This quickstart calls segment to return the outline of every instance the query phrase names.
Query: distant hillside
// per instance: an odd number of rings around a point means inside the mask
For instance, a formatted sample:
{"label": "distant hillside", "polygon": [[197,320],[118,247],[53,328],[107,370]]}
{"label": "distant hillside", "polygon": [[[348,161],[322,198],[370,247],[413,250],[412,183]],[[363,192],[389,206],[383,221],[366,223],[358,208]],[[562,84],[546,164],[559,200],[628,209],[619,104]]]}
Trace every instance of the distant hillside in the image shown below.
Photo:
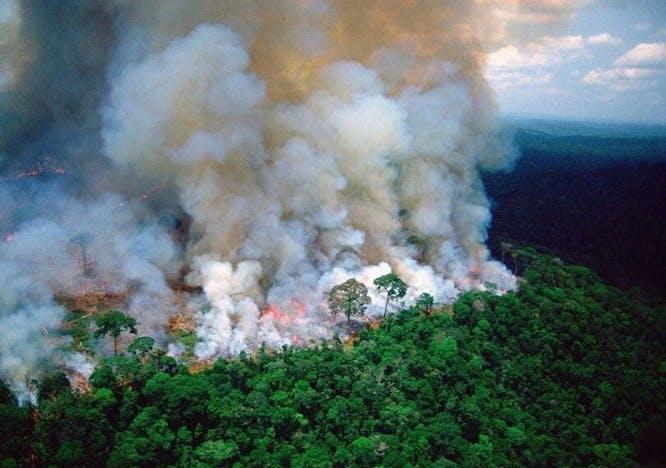
{"label": "distant hillside", "polygon": [[658,137],[628,138],[608,135],[586,136],[562,136],[533,129],[517,129],[515,140],[522,154],[511,173],[486,175],[485,182],[487,191],[493,202],[493,222],[490,233],[490,244],[496,256],[501,256],[501,241],[522,242],[539,246],[570,261],[590,266],[608,281],[623,287],[639,286],[661,295],[666,289],[666,277],[663,273],[666,260],[666,138]]}
{"label": "distant hillside", "polygon": [[649,125],[645,124],[610,122],[597,121],[597,122],[586,121],[558,120],[546,118],[530,118],[511,115],[502,117],[503,126],[519,129],[542,132],[552,136],[589,136],[623,138],[666,138],[666,125],[658,124]]}

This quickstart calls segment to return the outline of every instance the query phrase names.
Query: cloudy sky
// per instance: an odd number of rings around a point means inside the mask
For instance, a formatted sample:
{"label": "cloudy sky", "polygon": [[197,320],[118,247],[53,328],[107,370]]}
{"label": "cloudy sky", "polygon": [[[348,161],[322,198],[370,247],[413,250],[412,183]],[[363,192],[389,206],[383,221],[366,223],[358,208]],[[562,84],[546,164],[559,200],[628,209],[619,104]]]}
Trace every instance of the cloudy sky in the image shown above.
{"label": "cloudy sky", "polygon": [[[479,26],[482,41],[489,50],[487,76],[497,95],[502,112],[508,114],[523,114],[581,119],[632,121],[666,124],[666,0],[474,0],[473,4],[486,13],[490,12],[492,20]],[[28,54],[19,38],[20,24],[18,0],[0,0],[0,91],[11,86]]]}
{"label": "cloudy sky", "polygon": [[528,41],[509,37],[491,48],[488,60],[487,76],[495,90],[503,113],[529,114],[580,119],[611,120],[666,123],[666,0],[545,0],[531,3],[556,5],[569,16],[542,34],[531,35]]}

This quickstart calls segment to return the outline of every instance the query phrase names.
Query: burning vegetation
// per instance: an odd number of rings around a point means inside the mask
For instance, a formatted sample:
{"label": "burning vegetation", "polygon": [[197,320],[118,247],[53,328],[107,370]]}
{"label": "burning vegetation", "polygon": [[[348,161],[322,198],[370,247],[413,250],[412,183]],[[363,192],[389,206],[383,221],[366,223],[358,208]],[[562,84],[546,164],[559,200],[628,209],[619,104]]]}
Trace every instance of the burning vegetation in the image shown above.
{"label": "burning vegetation", "polygon": [[[483,45],[495,23],[494,10],[463,2],[371,0],[362,9],[352,0],[278,1],[268,9],[260,2],[230,0],[164,4],[95,1],[44,6],[22,2],[0,19],[11,22],[13,48],[1,64],[14,77],[3,86],[0,114],[7,123],[0,134],[0,211],[2,227],[0,282],[10,292],[0,297],[0,352],[0,376],[29,398],[26,383],[50,365],[69,367],[88,362],[92,353],[77,354],[66,337],[44,337],[43,330],[57,330],[74,310],[96,316],[117,308],[137,321],[137,334],[154,338],[157,347],[188,363],[289,346],[306,346],[333,338],[342,328],[340,321],[367,323],[429,293],[437,303],[451,302],[460,292],[493,284],[499,293],[516,286],[514,275],[491,257],[484,243],[490,214],[479,171],[506,168],[516,155],[497,130],[494,101],[483,75]],[[359,296],[329,301],[332,290],[352,280],[368,292]],[[62,35],[43,27],[59,17]],[[92,340],[92,350],[108,354],[108,348]],[[402,281],[372,284],[378,277]],[[27,51],[21,61],[12,50]]]}
{"label": "burning vegetation", "polygon": [[46,155],[42,157],[42,158],[29,167],[16,170],[8,170],[6,175],[0,177],[0,182],[17,182],[23,179],[48,176],[56,176],[65,175],[67,171],[66,171],[65,167],[59,164],[54,157]]}
{"label": "burning vegetation", "polygon": [[[390,466],[449,464],[449,456],[468,466],[506,465],[508,453],[531,465],[594,463],[625,467],[627,446],[608,444],[623,427],[600,400],[627,383],[578,363],[592,344],[606,336],[579,336],[567,316],[585,316],[594,331],[614,322],[617,338],[607,359],[624,367],[624,328],[632,307],[623,307],[620,316],[598,313],[617,299],[583,272],[546,265],[531,278],[544,296],[539,313],[521,311],[537,294],[518,292],[515,274],[491,257],[485,243],[491,216],[480,173],[508,168],[517,154],[499,131],[492,91],[484,78],[485,47],[513,31],[511,22],[524,8],[531,19],[555,12],[567,17],[567,2],[402,0],[209,0],[134,2],[101,0],[48,2],[7,0],[0,2],[0,241],[0,377],[23,403],[40,403],[24,427],[38,429],[7,445],[20,448],[34,436],[39,457],[13,453],[7,464],[146,466],[157,463],[172,466],[277,465],[326,466],[322,459],[343,467],[368,462]],[[594,423],[575,425],[585,435],[560,434],[567,447],[585,444],[584,456],[573,460],[554,450],[544,434],[583,413],[567,388],[536,402],[525,398],[550,392],[568,378],[591,390],[584,405]],[[25,414],[0,386],[3,427]],[[536,421],[556,407],[577,410],[541,428]],[[564,359],[550,337],[561,332],[573,356]],[[572,368],[561,375],[543,370],[541,362]],[[507,406],[492,403],[490,387],[509,400]],[[656,370],[655,355],[648,352],[649,366],[632,357],[632,364]],[[495,333],[505,348],[492,350],[487,339]],[[630,392],[622,390],[617,400],[624,409]],[[537,358],[524,354],[527,346],[544,353]],[[596,302],[589,307],[575,302],[584,297]],[[510,328],[521,340],[505,338]],[[529,413],[506,414],[528,406]]]}

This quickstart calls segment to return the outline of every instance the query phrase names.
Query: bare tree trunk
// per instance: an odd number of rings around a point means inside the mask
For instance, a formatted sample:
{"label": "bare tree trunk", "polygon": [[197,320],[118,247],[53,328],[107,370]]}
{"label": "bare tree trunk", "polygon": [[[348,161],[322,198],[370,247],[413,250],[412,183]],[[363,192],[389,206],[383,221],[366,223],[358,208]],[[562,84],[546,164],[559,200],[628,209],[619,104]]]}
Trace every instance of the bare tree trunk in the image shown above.
{"label": "bare tree trunk", "polygon": [[114,336],[113,338],[114,346],[114,356],[117,356],[118,338],[118,336]]}
{"label": "bare tree trunk", "polygon": [[387,313],[387,309],[390,298],[390,296],[387,291],[387,296],[385,304],[385,308],[383,316],[383,318],[386,318]]}

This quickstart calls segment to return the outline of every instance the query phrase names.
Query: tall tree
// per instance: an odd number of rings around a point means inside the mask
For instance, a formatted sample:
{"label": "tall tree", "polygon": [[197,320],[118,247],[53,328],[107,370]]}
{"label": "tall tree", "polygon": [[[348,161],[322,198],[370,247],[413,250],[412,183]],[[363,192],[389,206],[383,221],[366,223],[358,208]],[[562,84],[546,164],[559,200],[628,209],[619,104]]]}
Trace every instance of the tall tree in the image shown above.
{"label": "tall tree", "polygon": [[422,293],[417,299],[416,304],[417,308],[418,308],[424,312],[424,314],[428,316],[431,315],[434,303],[434,299],[432,295],[428,293]]}
{"label": "tall tree", "polygon": [[91,272],[91,266],[89,262],[88,257],[87,251],[88,247],[93,241],[93,236],[89,233],[85,232],[77,235],[72,238],[71,242],[79,246],[81,250],[82,260],[82,270],[84,276],[89,276]]}
{"label": "tall tree", "polygon": [[137,338],[128,346],[127,350],[129,353],[137,355],[142,358],[151,352],[155,344],[155,340],[151,337],[146,336],[142,336]]}
{"label": "tall tree", "polygon": [[383,291],[387,294],[384,312],[384,317],[386,317],[388,305],[391,300],[399,299],[405,296],[407,288],[406,283],[397,275],[393,273],[390,273],[374,279],[374,284],[379,291]]}
{"label": "tall tree", "polygon": [[345,314],[348,323],[350,320],[351,315],[360,315],[371,301],[366,286],[354,279],[350,279],[345,282],[334,287],[329,294],[328,299],[328,306],[334,316],[341,312]]}
{"label": "tall tree", "polygon": [[117,356],[118,342],[118,338],[124,330],[134,334],[137,333],[136,327],[137,323],[135,319],[117,310],[111,310],[97,317],[95,323],[98,328],[94,333],[94,337],[97,338],[103,337],[109,335],[113,337],[114,351],[114,356]]}

